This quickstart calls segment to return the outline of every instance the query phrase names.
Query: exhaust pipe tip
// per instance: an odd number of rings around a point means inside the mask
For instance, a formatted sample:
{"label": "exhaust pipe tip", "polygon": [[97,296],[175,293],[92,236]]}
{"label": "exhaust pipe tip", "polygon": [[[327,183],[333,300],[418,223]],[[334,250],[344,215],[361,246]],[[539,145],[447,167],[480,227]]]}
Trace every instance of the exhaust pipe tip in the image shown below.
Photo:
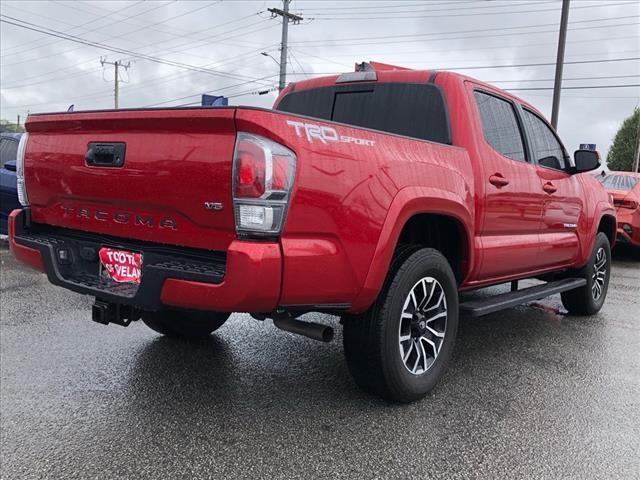
{"label": "exhaust pipe tip", "polygon": [[301,335],[319,341],[327,343],[334,339],[334,330],[332,327],[311,322],[305,322],[290,318],[274,318],[273,322],[276,327],[282,330]]}
{"label": "exhaust pipe tip", "polygon": [[325,332],[324,332],[322,337],[323,341],[327,343],[333,340],[334,336],[334,329],[331,327],[326,327]]}

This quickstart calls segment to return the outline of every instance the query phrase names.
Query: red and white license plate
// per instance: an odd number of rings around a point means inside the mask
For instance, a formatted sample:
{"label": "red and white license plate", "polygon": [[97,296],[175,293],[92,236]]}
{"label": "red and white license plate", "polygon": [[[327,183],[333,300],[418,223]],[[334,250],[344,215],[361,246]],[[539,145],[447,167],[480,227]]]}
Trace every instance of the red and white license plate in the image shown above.
{"label": "red and white license plate", "polygon": [[111,279],[117,282],[140,283],[142,262],[142,254],[123,250],[106,247],[102,247],[99,251],[99,256],[101,264],[101,275]]}

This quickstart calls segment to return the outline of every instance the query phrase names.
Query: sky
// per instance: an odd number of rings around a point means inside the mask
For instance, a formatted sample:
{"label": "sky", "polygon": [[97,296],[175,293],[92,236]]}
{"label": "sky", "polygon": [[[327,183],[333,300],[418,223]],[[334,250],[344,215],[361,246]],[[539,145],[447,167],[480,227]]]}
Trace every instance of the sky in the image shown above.
{"label": "sky", "polygon": [[[75,1],[66,0],[30,1],[0,1],[0,116],[10,122],[34,112],[64,111],[73,103],[75,110],[114,108],[114,61],[129,66],[120,68],[120,108],[155,107],[199,104],[201,93],[227,95],[231,104],[271,107],[277,95],[281,19],[272,17],[267,8],[282,8],[282,1],[189,0]],[[561,8],[561,0],[388,0],[344,1],[292,0],[291,11],[304,19],[289,28],[287,82],[352,70],[356,62],[371,60],[418,69],[454,70],[512,91],[551,117],[552,92]],[[605,156],[619,125],[640,103],[640,2],[633,0],[571,0],[558,131],[570,153],[582,143],[594,143]]]}

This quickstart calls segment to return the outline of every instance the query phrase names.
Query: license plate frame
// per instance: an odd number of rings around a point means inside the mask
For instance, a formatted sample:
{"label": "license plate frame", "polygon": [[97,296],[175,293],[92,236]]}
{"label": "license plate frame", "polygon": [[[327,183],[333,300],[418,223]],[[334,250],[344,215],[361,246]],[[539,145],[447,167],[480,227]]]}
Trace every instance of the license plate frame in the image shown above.
{"label": "license plate frame", "polygon": [[99,250],[98,255],[100,263],[100,271],[99,273],[101,277],[118,283],[130,283],[139,285],[141,282],[142,272],[143,256],[142,252],[136,252],[124,249],[106,246],[102,246]]}

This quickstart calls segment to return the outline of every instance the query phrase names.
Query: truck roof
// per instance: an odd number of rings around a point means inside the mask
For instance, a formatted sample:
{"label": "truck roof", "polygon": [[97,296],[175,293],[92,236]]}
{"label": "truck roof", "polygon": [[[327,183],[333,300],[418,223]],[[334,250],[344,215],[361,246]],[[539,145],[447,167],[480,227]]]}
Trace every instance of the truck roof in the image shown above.
{"label": "truck roof", "polygon": [[[425,83],[434,80],[435,76],[441,77],[453,77],[458,78],[461,82],[470,81],[480,85],[491,91],[499,92],[501,95],[526,106],[540,115],[544,115],[535,107],[524,100],[496,86],[456,72],[433,69],[429,70],[416,70],[403,67],[385,64],[377,62],[366,62],[368,63],[356,64],[356,72],[361,71],[372,71],[376,73],[377,80],[373,80],[378,83]],[[327,75],[291,83],[284,89],[276,101],[274,106],[277,106],[283,96],[294,91],[298,91],[331,86],[336,84],[338,80],[343,74]],[[372,80],[367,80],[359,83],[368,83]]]}

